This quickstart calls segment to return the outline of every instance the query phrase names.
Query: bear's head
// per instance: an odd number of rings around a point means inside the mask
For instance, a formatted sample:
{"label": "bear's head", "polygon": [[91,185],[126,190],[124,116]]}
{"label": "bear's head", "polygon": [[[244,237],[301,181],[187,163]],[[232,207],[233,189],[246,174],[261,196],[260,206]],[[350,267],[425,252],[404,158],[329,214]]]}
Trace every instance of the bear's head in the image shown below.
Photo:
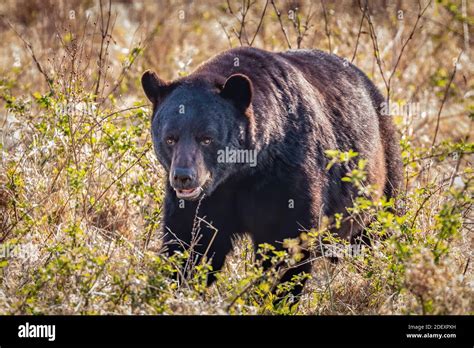
{"label": "bear's head", "polygon": [[253,148],[253,114],[251,105],[252,97],[252,83],[247,76],[240,74],[231,75],[222,83],[211,83],[203,79],[183,79],[172,82],[164,82],[154,72],[146,71],[142,77],[142,85],[146,95],[153,105],[153,112],[151,122],[152,139],[157,158],[169,174],[169,182],[179,199],[196,200],[204,194],[208,196],[223,182],[236,171],[239,164],[224,160],[219,154]]}

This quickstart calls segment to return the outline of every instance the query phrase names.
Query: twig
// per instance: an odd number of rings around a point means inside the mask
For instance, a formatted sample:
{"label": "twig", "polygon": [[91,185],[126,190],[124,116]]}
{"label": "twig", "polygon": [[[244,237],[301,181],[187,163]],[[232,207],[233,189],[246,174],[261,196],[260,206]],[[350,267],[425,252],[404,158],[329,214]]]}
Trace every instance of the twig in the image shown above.
{"label": "twig", "polygon": [[[301,44],[306,34],[310,27],[312,27],[310,24],[311,18],[312,20],[313,14],[312,9],[313,3],[311,3],[305,21],[306,22],[302,25],[300,20],[300,16],[297,14],[298,8],[293,9],[294,15],[289,17],[291,18],[290,19],[297,34],[297,49],[301,48]],[[301,29],[303,28],[304,30]]]}
{"label": "twig", "polygon": [[271,0],[271,3],[274,9],[276,14],[279,21],[280,27],[282,31],[286,41],[289,49],[292,49],[291,44],[288,37],[287,33],[282,21],[281,17],[281,13],[276,6],[275,1],[273,0]]}
{"label": "twig", "polygon": [[233,32],[239,41],[240,45],[243,46],[243,41],[244,35],[247,45],[251,46],[251,45],[248,39],[246,28],[246,18],[248,13],[250,9],[256,2],[257,1],[251,2],[251,0],[243,0],[242,5],[239,11],[240,15],[240,19],[236,14],[235,16],[234,12],[231,7],[229,1],[227,1],[227,5],[229,9],[229,11],[235,18],[239,20],[240,26],[239,30],[238,31],[233,28],[232,29]]}
{"label": "twig", "polygon": [[433,148],[435,145],[439,129],[440,121],[441,114],[445,103],[448,97],[448,95],[450,88],[455,76],[457,69],[457,65],[463,52],[464,51],[461,51],[458,56],[456,61],[454,65],[453,71],[450,78],[449,82],[446,87],[441,105],[438,112],[437,116],[437,120],[434,134],[433,139],[431,146]]}
{"label": "twig", "polygon": [[252,39],[249,44],[249,46],[252,46],[255,39],[256,38],[259,31],[263,22],[263,19],[265,15],[267,8],[269,0],[266,0],[264,8],[261,15],[259,23]]}
{"label": "twig", "polygon": [[150,149],[150,147],[147,147],[133,163],[129,166],[111,183],[106,187],[94,202],[89,209],[92,209],[116,182],[121,179],[124,175],[134,167]]}
{"label": "twig", "polygon": [[51,94],[54,95],[55,93],[53,85],[53,80],[46,72],[39,61],[37,57],[33,48],[32,44],[25,39],[14,27],[8,20],[3,18],[3,15],[2,18],[5,23],[6,23],[24,44],[33,60],[38,70],[43,76],[48,85]]}
{"label": "twig", "polygon": [[109,0],[109,4],[107,12],[107,19],[105,24],[104,17],[102,1],[103,0],[99,0],[100,8],[100,15],[101,23],[100,27],[101,31],[101,41],[99,54],[98,61],[98,76],[95,88],[94,97],[96,101],[99,91],[102,74],[103,63],[104,55],[104,45],[105,47],[105,52],[107,52],[110,40],[108,40],[106,44],[105,40],[109,37],[109,30],[111,15],[111,4],[112,0]]}
{"label": "twig", "polygon": [[[368,3],[366,2],[364,7],[360,23],[358,33],[355,47],[352,59],[351,58],[351,63],[354,61],[358,48],[359,43],[362,31],[363,23],[366,15],[367,7]],[[359,1],[359,7],[361,7],[360,4],[360,0]]]}
{"label": "twig", "polygon": [[218,21],[218,22],[225,34],[227,38],[229,45],[230,49],[231,48],[233,47],[231,37],[229,33],[227,31],[224,24],[220,21]]}
{"label": "twig", "polygon": [[[412,38],[418,27],[418,23],[425,13],[428,8],[431,4],[432,0],[429,1],[427,5],[423,8],[422,8],[419,0],[418,3],[419,8],[417,18],[409,35],[407,39],[402,46],[401,50],[398,56],[395,64],[388,78],[386,76],[383,70],[383,63],[378,44],[378,42],[374,26],[370,15],[370,11],[368,11],[368,0],[366,0],[366,5],[364,8],[365,17],[367,20],[369,25],[370,33],[373,45],[375,58],[386,89],[386,99],[388,104],[390,100],[391,85],[392,79],[395,74],[404,52],[409,42]],[[360,7],[360,8],[362,12],[362,7]]]}
{"label": "twig", "polygon": [[[388,84],[386,79],[385,76],[382,65],[383,65],[382,61],[380,57],[380,52],[378,44],[378,41],[374,27],[370,14],[368,10],[368,0],[366,0],[366,4],[367,10],[365,10],[366,18],[369,25],[369,31],[373,47],[374,52],[374,56],[385,86],[389,91],[389,89]],[[388,95],[387,98],[388,100]]]}
{"label": "twig", "polygon": [[[431,0],[430,0],[426,6],[421,11],[421,6],[420,2],[418,2],[419,8],[419,10],[417,18],[413,27],[409,35],[409,36],[403,45],[399,54],[396,62],[389,78],[388,81],[389,89],[390,87],[391,81],[395,73],[402,56],[404,51],[407,46],[409,41],[412,39],[415,32],[418,26],[418,24],[420,20],[423,16],[427,9],[431,4]],[[389,95],[386,97],[389,98]]]}
{"label": "twig", "polygon": [[328,19],[326,9],[324,2],[324,0],[321,0],[322,10],[323,8],[323,14],[325,25],[325,32],[328,40],[328,44],[329,52],[332,53],[331,42],[331,33],[329,27]]}

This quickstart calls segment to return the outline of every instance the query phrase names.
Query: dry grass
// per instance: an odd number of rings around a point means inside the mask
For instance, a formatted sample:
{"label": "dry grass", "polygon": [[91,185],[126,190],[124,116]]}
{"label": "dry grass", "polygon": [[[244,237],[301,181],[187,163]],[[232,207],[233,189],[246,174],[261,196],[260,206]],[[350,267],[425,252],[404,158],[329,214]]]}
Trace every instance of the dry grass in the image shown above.
{"label": "dry grass", "polygon": [[[0,136],[1,142],[0,193],[0,313],[172,313],[179,314],[232,313],[377,314],[423,313],[436,314],[464,314],[473,312],[472,231],[473,227],[472,204],[472,129],[474,104],[470,30],[474,22],[472,3],[460,1],[448,2],[370,1],[367,9],[355,2],[271,1],[139,2],[109,1],[7,1],[0,4],[2,49],[0,57]],[[143,70],[153,67],[166,80],[188,73],[202,61],[227,48],[250,44],[264,49],[317,48],[335,53],[362,68],[391,101],[393,116],[403,137],[402,142],[406,177],[405,194],[397,201],[402,218],[387,217],[381,209],[376,209],[379,225],[373,233],[390,232],[393,237],[381,242],[363,258],[345,258],[334,264],[319,258],[299,307],[273,308],[263,282],[236,298],[238,291],[258,276],[246,239],[238,241],[216,286],[206,290],[202,283],[206,269],[197,269],[186,283],[179,286],[169,277],[175,261],[160,257],[160,224],[164,175],[151,150],[147,104],[138,82]]]}

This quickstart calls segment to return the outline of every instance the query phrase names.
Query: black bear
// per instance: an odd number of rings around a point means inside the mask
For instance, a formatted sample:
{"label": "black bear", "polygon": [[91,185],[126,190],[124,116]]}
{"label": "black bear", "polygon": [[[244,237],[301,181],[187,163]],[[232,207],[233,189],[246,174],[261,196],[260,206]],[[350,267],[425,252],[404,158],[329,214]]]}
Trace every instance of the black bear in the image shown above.
{"label": "black bear", "polygon": [[[352,185],[341,181],[350,168],[345,165],[335,165],[328,171],[325,150],[355,151],[367,161],[367,181],[379,188],[379,195],[394,196],[402,180],[402,167],[396,131],[391,118],[381,113],[385,99],[362,71],[339,57],[316,50],[293,50],[277,53],[247,47],[228,50],[203,63],[190,75],[168,83],[149,70],[142,75],[142,85],[146,95],[153,105],[152,124],[152,137],[157,157],[168,173],[163,222],[165,244],[171,253],[192,246],[195,253],[212,258],[213,271],[219,271],[232,245],[233,236],[247,232],[256,244],[269,243],[279,247],[284,239],[298,237],[301,232],[317,226],[321,217],[345,212],[355,195]],[[347,224],[334,232],[350,240],[359,231],[353,225]],[[283,281],[300,272],[309,272],[311,264],[302,262],[301,266],[292,269],[283,276]],[[201,216],[207,223],[201,224],[197,238],[195,225]]]}

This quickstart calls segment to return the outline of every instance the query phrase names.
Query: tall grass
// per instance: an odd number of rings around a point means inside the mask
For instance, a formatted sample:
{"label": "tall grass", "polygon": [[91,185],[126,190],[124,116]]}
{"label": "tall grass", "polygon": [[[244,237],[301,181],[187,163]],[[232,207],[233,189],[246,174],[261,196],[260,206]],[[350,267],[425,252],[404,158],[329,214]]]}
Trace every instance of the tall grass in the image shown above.
{"label": "tall grass", "polygon": [[[0,151],[0,314],[104,314],[115,313],[226,314],[464,314],[473,312],[472,244],[473,214],[472,126],[474,106],[470,27],[474,24],[472,3],[457,1],[390,2],[386,1],[355,2],[271,1],[142,2],[120,1],[6,1],[0,4],[2,47],[0,58]],[[296,240],[284,241],[288,251],[280,253],[267,244],[254,251],[248,238],[239,238],[214,286],[206,288],[207,264],[193,265],[186,274],[175,275],[180,265],[190,262],[186,254],[167,258],[161,254],[160,228],[165,174],[153,155],[149,129],[149,108],[138,82],[144,69],[153,68],[164,78],[169,79],[188,74],[200,62],[225,49],[245,44],[276,51],[290,48],[318,48],[341,56],[364,70],[390,101],[389,117],[393,117],[399,129],[405,172],[404,190],[395,202],[364,200],[364,163],[346,179],[359,187],[362,195],[356,199],[352,218],[363,212],[375,216],[367,229],[373,245],[353,255],[346,252],[347,245],[327,232],[339,217],[329,217]],[[284,293],[302,279],[281,285],[275,295],[278,268],[265,269],[253,259],[256,252],[275,265],[294,266],[302,247],[319,248],[327,242],[338,247],[338,262],[316,256],[312,274],[299,304]],[[351,155],[330,153],[334,161],[344,161]]]}

